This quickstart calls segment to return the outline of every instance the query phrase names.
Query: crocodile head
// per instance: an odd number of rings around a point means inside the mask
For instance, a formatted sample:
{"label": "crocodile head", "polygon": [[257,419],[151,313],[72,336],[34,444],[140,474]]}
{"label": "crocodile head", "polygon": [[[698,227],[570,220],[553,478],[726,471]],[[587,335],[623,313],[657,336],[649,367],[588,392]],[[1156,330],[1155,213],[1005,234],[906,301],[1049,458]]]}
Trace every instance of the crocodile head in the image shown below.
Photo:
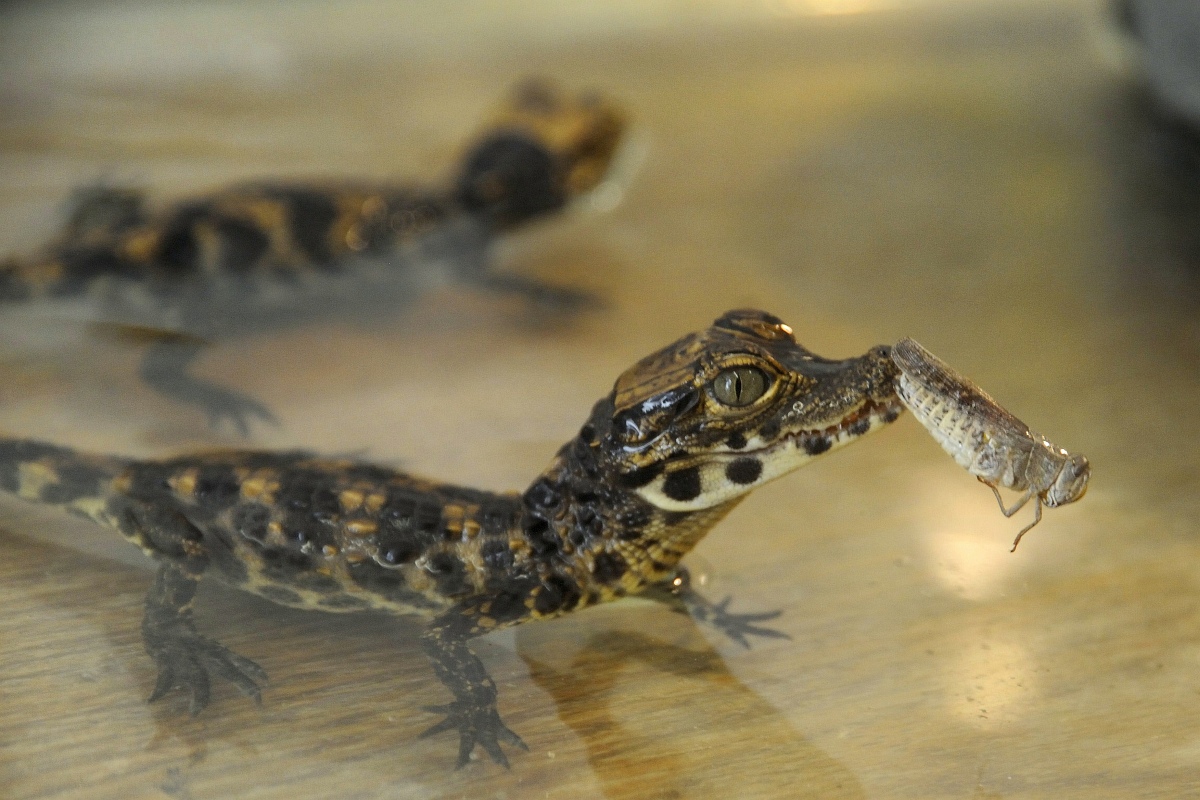
{"label": "crocodile head", "polygon": [[466,156],[457,182],[458,196],[466,207],[489,218],[498,227],[510,226],[562,207],[573,197],[592,189],[602,180],[611,163],[625,127],[624,118],[615,106],[597,94],[567,95],[549,83],[531,80],[520,83],[486,126]]}
{"label": "crocodile head", "polygon": [[876,347],[861,356],[845,360],[825,360],[796,343],[790,328],[776,317],[756,310],[734,310],[722,316],[707,330],[691,334],[641,360],[618,378],[611,393],[596,404],[577,437],[562,447],[552,463],[521,496],[523,534],[515,550],[547,569],[547,559],[564,571],[537,603],[538,614],[558,614],[578,603],[611,599],[673,576],[678,561],[750,491],[897,419],[903,409],[893,386],[898,373],[887,347]]}
{"label": "crocodile head", "polygon": [[706,331],[689,335],[640,361],[616,380],[610,419],[601,449],[616,481],[662,511],[694,511],[719,506],[895,420],[903,409],[892,385],[897,372],[886,347],[876,347],[856,359],[830,360],[819,357],[796,342],[790,327],[774,316],[756,310],[736,310],[719,317]]}

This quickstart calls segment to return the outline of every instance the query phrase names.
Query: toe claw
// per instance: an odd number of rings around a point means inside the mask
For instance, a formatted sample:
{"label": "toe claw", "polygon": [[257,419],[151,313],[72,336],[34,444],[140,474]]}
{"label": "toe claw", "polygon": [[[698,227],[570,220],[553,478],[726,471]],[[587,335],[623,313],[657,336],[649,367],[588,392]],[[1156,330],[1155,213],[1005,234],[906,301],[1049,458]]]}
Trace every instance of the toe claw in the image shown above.
{"label": "toe claw", "polygon": [[165,696],[170,691],[176,686],[173,672],[169,667],[163,666],[159,670],[155,686],[147,700],[148,703],[153,703]]}
{"label": "toe claw", "polygon": [[520,737],[503,723],[493,705],[476,705],[457,700],[447,705],[424,707],[430,713],[445,713],[446,717],[417,736],[422,739],[453,729],[459,732],[459,754],[455,769],[460,769],[467,764],[474,749],[478,744],[494,762],[508,769],[511,765],[501,746],[501,742],[529,751],[528,747]]}
{"label": "toe claw", "polygon": [[253,698],[257,704],[261,704],[260,683],[266,683],[267,674],[259,665],[232,652],[216,642],[201,636],[188,627],[173,627],[155,631],[147,641],[147,650],[158,665],[158,674],[155,686],[149,698],[150,703],[157,700],[178,687],[189,693],[189,713],[195,717],[209,704],[211,697],[211,681],[213,676],[232,682],[242,694]]}
{"label": "toe claw", "polygon": [[[458,723],[452,716],[447,716],[445,719],[431,726],[416,736],[419,739],[424,739],[457,727]],[[434,707],[427,707],[426,710],[434,711]]]}

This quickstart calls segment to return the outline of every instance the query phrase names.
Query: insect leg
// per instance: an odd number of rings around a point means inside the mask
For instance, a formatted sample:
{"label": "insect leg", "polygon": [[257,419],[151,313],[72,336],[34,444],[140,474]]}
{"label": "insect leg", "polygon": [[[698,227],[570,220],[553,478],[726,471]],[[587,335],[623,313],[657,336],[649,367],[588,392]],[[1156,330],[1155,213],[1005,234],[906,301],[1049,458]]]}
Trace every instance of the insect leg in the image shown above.
{"label": "insect leg", "polygon": [[[995,485],[988,482],[982,478],[978,478],[978,480],[988,486],[993,492],[1002,513],[1009,518],[1026,505],[1031,498],[1036,496],[1036,493],[1031,489],[1024,494],[1011,508],[1006,509],[1001,496]],[[1039,510],[1039,519],[1040,517],[1040,508]]]}
{"label": "insect leg", "polygon": [[1022,537],[1030,530],[1040,522],[1042,507],[1041,499],[1040,495],[1034,495],[1035,501],[1035,516],[1033,521],[1019,532],[1014,542],[1010,552],[1014,552]]}

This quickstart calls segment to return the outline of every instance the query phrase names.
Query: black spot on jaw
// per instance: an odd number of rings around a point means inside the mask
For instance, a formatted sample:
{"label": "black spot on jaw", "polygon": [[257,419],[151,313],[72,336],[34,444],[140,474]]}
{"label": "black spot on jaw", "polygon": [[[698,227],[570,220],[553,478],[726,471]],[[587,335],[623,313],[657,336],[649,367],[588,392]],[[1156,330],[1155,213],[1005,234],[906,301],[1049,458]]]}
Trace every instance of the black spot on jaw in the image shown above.
{"label": "black spot on jaw", "polygon": [[893,423],[900,415],[902,410],[898,407],[890,407],[884,411],[882,418],[885,423]]}
{"label": "black spot on jaw", "polygon": [[765,441],[769,441],[777,437],[780,432],[780,426],[778,422],[773,421],[764,425],[759,431],[760,437]]}
{"label": "black spot on jaw", "polygon": [[607,584],[615,583],[624,575],[628,568],[625,560],[617,553],[601,552],[595,557],[593,571],[595,578],[602,583]]}
{"label": "black spot on jaw", "polygon": [[762,463],[758,458],[737,458],[726,466],[725,475],[731,482],[741,485],[751,484],[758,480],[762,473]]}
{"label": "black spot on jaw", "polygon": [[161,502],[164,497],[173,494],[169,479],[177,472],[173,466],[155,463],[135,464],[126,474],[129,479],[129,487],[125,493],[130,496],[140,499]]}
{"label": "black spot on jaw", "polygon": [[639,468],[627,473],[624,473],[618,476],[618,482],[623,488],[634,489],[639,488],[648,484],[654,480],[663,470],[663,464],[660,462],[643,468]]}
{"label": "black spot on jaw", "polygon": [[669,473],[663,483],[663,492],[668,498],[682,502],[693,500],[700,495],[701,489],[700,473],[698,467],[691,467]]}
{"label": "black spot on jaw", "polygon": [[802,446],[806,453],[811,456],[819,455],[831,449],[832,443],[828,437],[817,435],[815,436],[807,436],[802,439]]}
{"label": "black spot on jaw", "polygon": [[735,432],[729,436],[726,443],[728,447],[735,450],[739,450],[743,448],[747,445],[747,439],[741,432]]}
{"label": "black spot on jaw", "polygon": [[441,516],[442,508],[440,504],[432,503],[420,504],[416,507],[414,518],[415,529],[419,532],[427,535],[431,534],[437,530],[441,522]]}
{"label": "black spot on jaw", "polygon": [[870,430],[871,424],[870,418],[864,416],[853,423],[849,426],[848,430],[852,435],[861,436],[865,434]]}

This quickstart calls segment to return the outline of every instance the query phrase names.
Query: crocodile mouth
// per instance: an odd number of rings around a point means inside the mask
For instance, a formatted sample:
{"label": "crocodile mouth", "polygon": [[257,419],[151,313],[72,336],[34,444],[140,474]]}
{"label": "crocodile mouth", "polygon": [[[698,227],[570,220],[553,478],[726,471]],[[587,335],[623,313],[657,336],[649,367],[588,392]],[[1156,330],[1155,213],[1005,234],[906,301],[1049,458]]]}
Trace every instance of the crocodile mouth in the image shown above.
{"label": "crocodile mouth", "polygon": [[723,449],[709,454],[709,458],[719,460],[766,456],[793,448],[813,457],[846,444],[876,429],[895,421],[905,410],[899,398],[893,397],[881,401],[867,400],[839,419],[822,428],[810,428],[786,432],[776,440],[756,445],[752,438],[749,446],[738,449]]}
{"label": "crocodile mouth", "polygon": [[899,399],[895,397],[880,401],[867,400],[835,422],[824,427],[789,432],[769,444],[700,454],[671,463],[650,482],[635,490],[644,498],[660,508],[670,511],[687,511],[710,507],[743,494],[756,487],[780,477],[804,465],[825,453],[843,446],[896,420],[904,410]]}
{"label": "crocodile mouth", "polygon": [[833,424],[818,430],[804,430],[786,434],[782,441],[761,449],[757,452],[766,453],[793,444],[813,457],[827,451],[844,445],[870,432],[893,422],[902,414],[904,408],[899,398],[889,398],[883,401],[868,400]]}

